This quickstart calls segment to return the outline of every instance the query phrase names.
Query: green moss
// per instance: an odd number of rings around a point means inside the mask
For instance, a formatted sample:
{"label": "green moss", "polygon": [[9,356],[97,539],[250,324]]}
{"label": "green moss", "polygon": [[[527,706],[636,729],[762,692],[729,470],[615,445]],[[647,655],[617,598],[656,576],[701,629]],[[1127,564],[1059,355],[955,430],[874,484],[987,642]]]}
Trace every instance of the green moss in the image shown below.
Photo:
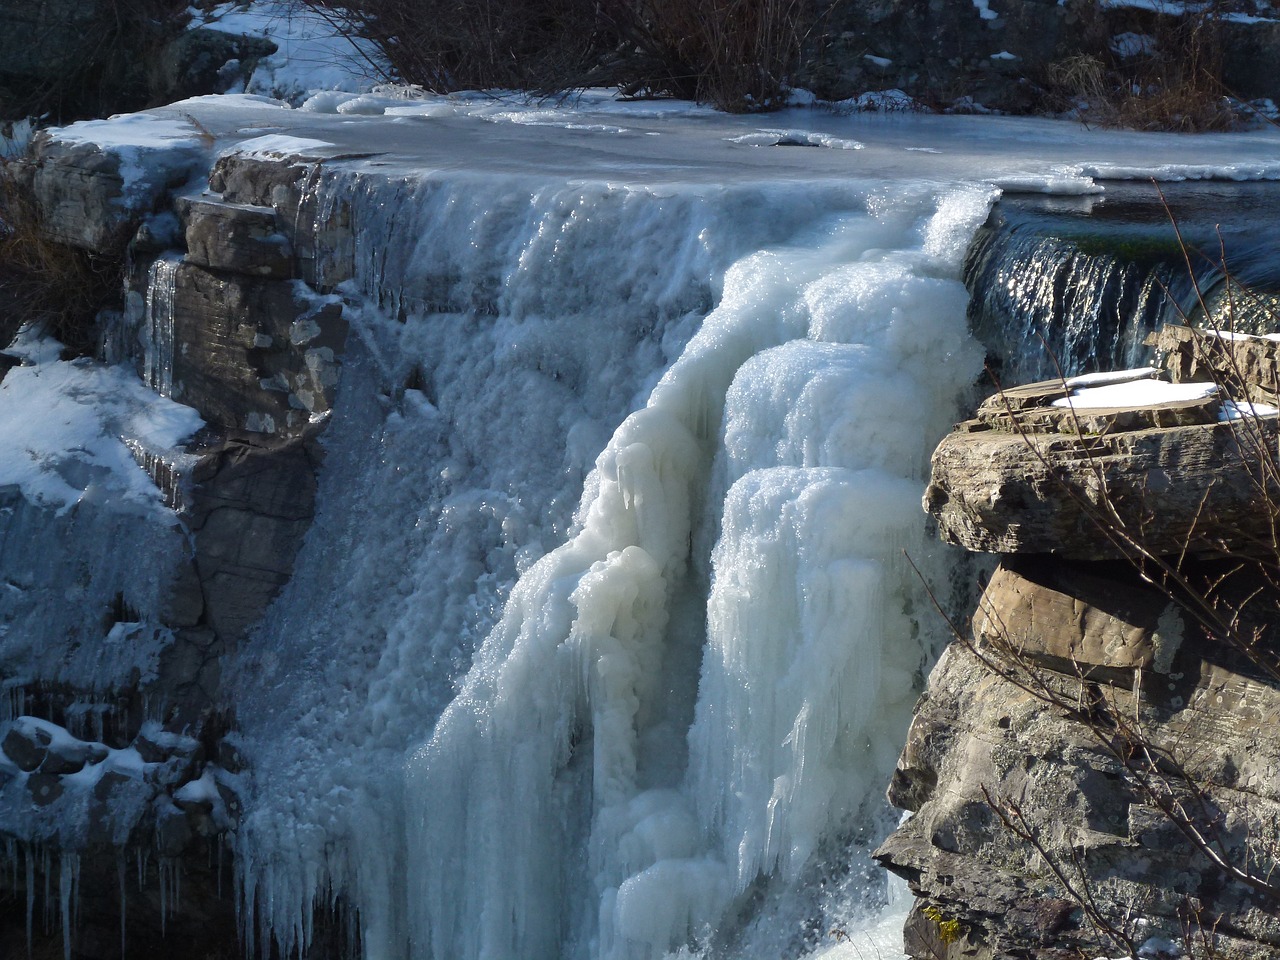
{"label": "green moss", "polygon": [[1059,234],[1060,239],[1073,245],[1080,253],[1091,256],[1111,256],[1120,261],[1150,266],[1162,263],[1182,263],[1183,253],[1177,238],[1171,231],[1166,230],[1159,234],[1112,232],[1069,232]]}

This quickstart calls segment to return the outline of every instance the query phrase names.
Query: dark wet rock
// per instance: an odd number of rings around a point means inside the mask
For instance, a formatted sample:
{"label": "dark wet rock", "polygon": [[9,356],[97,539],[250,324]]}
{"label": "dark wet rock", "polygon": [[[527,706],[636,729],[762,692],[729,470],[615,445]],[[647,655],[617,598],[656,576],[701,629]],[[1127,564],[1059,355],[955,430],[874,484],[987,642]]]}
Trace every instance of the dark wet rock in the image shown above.
{"label": "dark wet rock", "polygon": [[193,838],[193,833],[186,813],[169,801],[163,801],[159,804],[156,814],[156,844],[159,855],[163,857],[175,858],[181,856]]}
{"label": "dark wet rock", "polygon": [[61,740],[52,744],[39,769],[41,773],[60,775],[76,773],[83,769],[86,765],[100,762],[106,758],[109,752],[103,744],[76,740]]}
{"label": "dark wet rock", "polygon": [[313,516],[318,452],[312,440],[306,436],[276,446],[260,447],[245,441],[227,442],[205,456],[198,471],[190,516],[208,622],[225,641],[239,638],[259,617],[291,573],[296,552]]}
{"label": "dark wet rock", "polygon": [[45,730],[14,724],[6,733],[0,743],[0,747],[8,758],[23,771],[34,771],[42,764],[48,752],[48,747],[52,739]]}
{"label": "dark wet rock", "polygon": [[53,803],[62,796],[64,789],[61,777],[51,773],[32,773],[27,780],[27,787],[33,803],[40,808]]}

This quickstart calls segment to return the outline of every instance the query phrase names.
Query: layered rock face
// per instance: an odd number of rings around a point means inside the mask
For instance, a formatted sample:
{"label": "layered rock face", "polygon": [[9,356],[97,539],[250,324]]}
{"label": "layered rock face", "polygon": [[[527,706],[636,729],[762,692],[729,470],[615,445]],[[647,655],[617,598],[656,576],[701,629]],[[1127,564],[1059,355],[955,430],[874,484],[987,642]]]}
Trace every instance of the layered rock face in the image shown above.
{"label": "layered rock face", "polygon": [[[936,666],[920,701],[888,797],[913,815],[876,853],[883,864],[908,879],[919,899],[906,926],[907,951],[915,958],[1133,956],[1273,957],[1280,949],[1280,740],[1274,732],[1280,709],[1275,562],[1275,414],[1244,415],[1226,397],[1259,401],[1276,376],[1270,343],[1169,329],[1159,336],[1173,379],[1213,379],[1196,398],[1127,408],[1090,406],[1080,385],[1043,383],[994,397],[938,447],[927,500],[943,538],[975,550],[1004,554],[972,618]],[[1078,408],[1050,405],[1071,393]]]}
{"label": "layered rock face", "polygon": [[[945,0],[857,0],[833,4],[818,21],[816,46],[803,69],[802,83],[835,100],[894,87],[932,106],[962,109],[986,108],[1018,113],[1063,108],[1049,102],[1048,90],[1070,75],[1072,62],[1094,57],[1100,65],[1132,56],[1114,37],[1156,37],[1174,30],[1178,5],[1100,4],[1092,0],[984,0],[974,3]],[[1213,21],[1214,44],[1220,44],[1222,78],[1226,88],[1245,99],[1276,96],[1276,77],[1267,67],[1280,47],[1280,23],[1224,19]]]}
{"label": "layered rock face", "polygon": [[[230,957],[240,953],[227,839],[239,821],[241,760],[226,734],[235,721],[222,713],[221,665],[292,574],[294,556],[313,517],[321,436],[337,389],[347,325],[340,300],[318,293],[299,278],[303,270],[278,209],[209,191],[175,200],[170,192],[205,161],[198,148],[172,150],[142,178],[121,169],[121,156],[83,145],[46,143],[22,173],[50,238],[132,264],[123,309],[100,317],[102,352],[112,359],[135,357],[141,376],[155,391],[197,409],[207,425],[186,451],[135,450],[173,510],[171,531],[160,532],[89,497],[59,513],[6,491],[1,517],[5,571],[22,566],[16,544],[40,544],[42,568],[0,600],[0,618],[11,633],[63,606],[71,635],[62,665],[12,642],[0,670],[6,696],[0,727],[0,818],[12,867],[1,877],[0,942],[12,950],[50,948],[84,960],[140,955],[158,944],[198,940],[191,957]],[[312,165],[304,159],[244,160],[236,182],[261,194],[295,198]],[[134,597],[130,585],[150,578],[155,596]],[[101,543],[103,558],[85,557],[85,543]]]}

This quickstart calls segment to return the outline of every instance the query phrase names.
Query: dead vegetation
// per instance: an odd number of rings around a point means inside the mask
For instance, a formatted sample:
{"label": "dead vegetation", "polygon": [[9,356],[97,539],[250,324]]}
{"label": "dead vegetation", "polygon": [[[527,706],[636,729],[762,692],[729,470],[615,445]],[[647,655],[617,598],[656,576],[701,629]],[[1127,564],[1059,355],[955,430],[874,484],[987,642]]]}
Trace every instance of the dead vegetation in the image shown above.
{"label": "dead vegetation", "polygon": [[590,86],[615,86],[629,96],[697,99],[736,113],[779,106],[781,91],[798,58],[810,16],[809,0],[496,0],[360,0],[338,4],[335,0],[302,0],[349,35],[369,38],[379,47],[399,80],[439,93],[467,89],[512,89],[547,95]]}
{"label": "dead vegetation", "polygon": [[1057,110],[1072,113],[1087,124],[1139,130],[1198,132],[1229,130],[1242,125],[1243,114],[1222,81],[1224,52],[1223,23],[1228,10],[1226,0],[1210,0],[1183,8],[1172,4],[1166,9],[1132,11],[1128,23],[1112,18],[1104,22],[1101,7],[1091,7],[1083,14],[1093,21],[1083,33],[1089,40],[1084,50],[1049,66],[1044,83]]}
{"label": "dead vegetation", "polygon": [[38,211],[28,192],[23,189],[12,162],[0,163],[0,341],[8,345],[22,324],[38,325],[76,354],[88,354],[95,348],[94,321],[100,309],[119,295],[121,283],[121,263],[51,240],[40,228]]}

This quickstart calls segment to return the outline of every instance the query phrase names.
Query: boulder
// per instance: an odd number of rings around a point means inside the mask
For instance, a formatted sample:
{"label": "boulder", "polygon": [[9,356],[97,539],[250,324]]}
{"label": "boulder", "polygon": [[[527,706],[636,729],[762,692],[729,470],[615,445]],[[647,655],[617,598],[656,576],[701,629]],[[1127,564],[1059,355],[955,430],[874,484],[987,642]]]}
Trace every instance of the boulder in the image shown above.
{"label": "boulder", "polygon": [[174,284],[173,321],[172,397],[197,409],[209,425],[222,432],[252,432],[282,439],[300,436],[315,418],[331,409],[347,327],[339,299],[318,296],[296,282],[264,279],[207,269],[190,261],[177,266]]}
{"label": "boulder", "polygon": [[[1230,864],[1256,864],[1262,874],[1280,839],[1280,741],[1272,734],[1280,717],[1280,688],[1254,671],[1246,658],[1190,629],[1171,652],[1142,651],[1158,631],[1142,625],[1167,601],[1159,591],[1112,570],[1110,589],[1081,566],[1043,559],[1041,565],[1067,567],[1057,585],[1080,584],[1099,606],[1082,599],[1074,616],[1043,618],[1035,626],[1017,621],[1020,612],[1054,605],[1045,583],[1032,580],[1010,608],[1005,604],[1015,584],[1027,582],[1014,570],[992,580],[981,605],[1015,626],[1018,638],[951,645],[932,672],[889,791],[890,801],[915,812],[875,853],[879,861],[908,880],[920,901],[908,926],[914,957],[1050,957],[1115,955],[1117,948],[1081,910],[1082,890],[1114,926],[1134,932],[1132,918],[1143,917],[1147,936],[1205,935],[1221,958],[1260,960],[1280,950],[1280,911],[1248,884],[1233,881],[1195,845],[1165,808],[1175,800],[1195,828],[1212,837]],[[1073,650],[1091,650],[1104,669],[1140,677],[1128,685],[1093,684],[1074,663],[1060,671],[1048,665]],[[957,941],[939,946],[939,923],[953,920]],[[1125,622],[1129,642],[1096,643]],[[1089,630],[1090,622],[1107,623],[1105,630]],[[1049,661],[1037,651],[1058,649]]]}
{"label": "boulder", "polygon": [[6,733],[0,745],[5,755],[22,771],[33,771],[40,767],[46,757],[52,737],[45,730],[14,723]]}
{"label": "boulder", "polygon": [[312,434],[259,447],[250,436],[226,442],[206,452],[194,477],[196,483],[189,515],[207,620],[223,642],[235,642],[255,623],[292,572],[293,559],[312,520],[316,487],[315,472],[319,454]]}
{"label": "boulder", "polygon": [[92,143],[37,137],[30,157],[16,165],[15,175],[22,189],[28,192],[38,212],[41,229],[49,239],[108,257],[122,258],[126,246],[146,218],[162,207],[171,188],[185,183],[204,159],[204,149],[192,128],[192,139],[177,139],[166,145],[137,148],[142,156],[126,166],[119,151],[101,148]]}
{"label": "boulder", "polygon": [[[237,76],[247,79],[257,61],[276,52],[277,45],[264,37],[247,36],[209,28],[197,28],[184,31],[165,44],[158,54],[150,60],[147,79],[152,101],[156,103],[170,103],[195,96],[225,92]],[[234,74],[229,75],[227,68],[230,63],[235,66]]]}
{"label": "boulder", "polygon": [[1280,495],[1266,463],[1280,433],[1280,422],[1274,417],[1217,422],[1218,401],[1211,399],[1161,405],[1141,410],[1065,410],[1047,405],[1062,386],[1037,383],[989,400],[976,419],[962,424],[939,444],[932,457],[932,478],[924,496],[924,508],[936,518],[941,539],[981,553],[1052,553],[1075,559],[1100,559],[1182,553],[1216,555],[1270,539],[1271,516],[1258,506],[1264,490]]}
{"label": "boulder", "polygon": [[1280,406],[1280,342],[1250,333],[1199,329],[1181,325],[1167,325],[1148,338],[1147,344],[1156,348],[1173,382],[1210,381],[1220,385],[1228,394],[1249,402]]}
{"label": "boulder", "polygon": [[208,268],[252,276],[287,278],[293,275],[292,249],[288,240],[279,230],[276,213],[273,208],[229,203],[206,198],[188,199],[179,200],[178,209],[186,225],[187,262]]}

